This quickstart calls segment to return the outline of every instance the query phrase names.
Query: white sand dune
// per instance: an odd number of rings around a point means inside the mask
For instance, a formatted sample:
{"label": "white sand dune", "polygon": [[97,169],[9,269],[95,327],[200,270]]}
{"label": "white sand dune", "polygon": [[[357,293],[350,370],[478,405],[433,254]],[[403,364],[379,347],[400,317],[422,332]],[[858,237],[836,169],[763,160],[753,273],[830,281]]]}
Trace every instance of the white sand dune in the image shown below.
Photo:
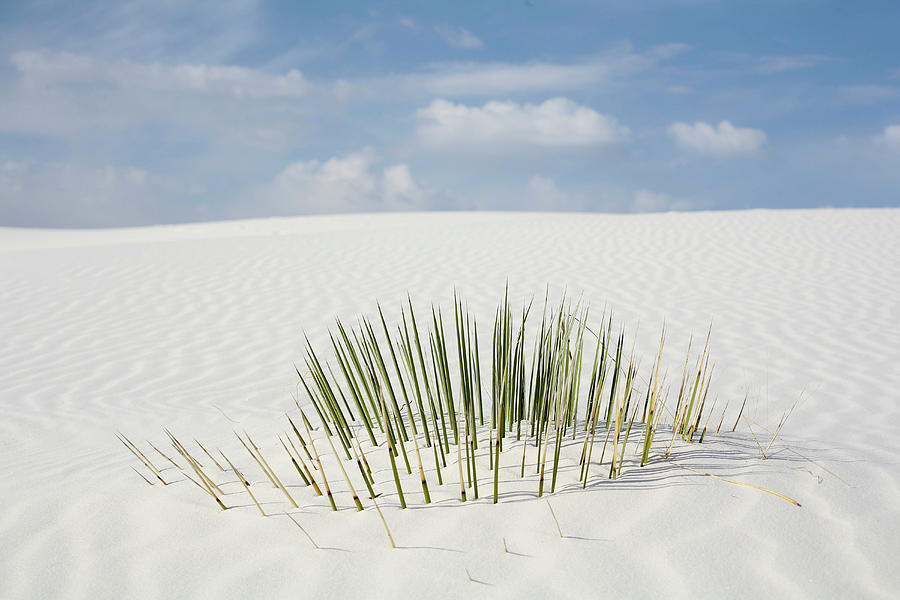
{"label": "white sand dune", "polygon": [[[0,230],[0,598],[553,597],[898,597],[900,593],[900,305],[900,209],[731,212],[626,216],[571,214],[432,214],[308,217],[101,231]],[[487,331],[507,279],[516,304],[546,289],[584,295],[599,314],[606,305],[632,330],[640,322],[637,352],[651,363],[663,319],[670,333],[665,361],[677,371],[690,334],[702,335],[711,321],[716,395],[733,407],[749,393],[747,415],[771,427],[802,394],[802,401],[783,430],[785,440],[816,461],[804,460],[778,440],[764,462],[747,430],[677,450],[675,462],[782,492],[802,503],[800,509],[772,495],[699,475],[659,461],[641,469],[631,462],[615,483],[596,475],[585,491],[577,482],[578,445],[565,445],[558,490],[550,498],[565,537],[560,537],[532,476],[520,481],[517,464],[503,464],[500,505],[490,503],[487,465],[479,464],[481,500],[461,504],[455,465],[438,487],[430,454],[425,461],[435,503],[426,507],[414,475],[403,480],[410,508],[401,511],[383,449],[370,449],[383,511],[400,548],[392,551],[370,502],[357,514],[331,456],[324,458],[340,512],[301,484],[277,444],[297,379],[290,362],[302,358],[302,331],[321,347],[335,316],[372,315],[377,298],[392,319],[409,292],[423,311],[430,302],[448,303],[455,285]],[[271,516],[263,519],[241,488],[230,483],[224,513],[173,468],[163,472],[173,484],[148,486],[129,467],[140,467],[113,436],[120,429],[139,444],[165,442],[163,427],[237,457]],[[233,428],[254,434],[302,507],[293,513],[324,549],[317,552],[281,512],[291,507],[239,449]]]}

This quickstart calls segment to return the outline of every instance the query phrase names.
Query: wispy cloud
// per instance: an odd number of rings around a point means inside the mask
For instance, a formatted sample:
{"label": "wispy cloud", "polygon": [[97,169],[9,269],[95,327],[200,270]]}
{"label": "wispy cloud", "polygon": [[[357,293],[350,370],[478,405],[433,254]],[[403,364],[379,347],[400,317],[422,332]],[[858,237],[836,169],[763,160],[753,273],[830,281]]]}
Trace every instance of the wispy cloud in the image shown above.
{"label": "wispy cloud", "polygon": [[820,54],[770,55],[762,55],[739,52],[718,52],[711,55],[714,61],[732,70],[737,70],[743,72],[749,72],[764,75],[770,75],[814,68],[823,65],[842,62],[840,58]]}
{"label": "wispy cloud", "polygon": [[220,63],[232,61],[236,55],[258,42],[262,34],[260,0],[198,0],[187,2],[148,0],[121,0],[115,3],[104,0],[86,0],[77,4],[48,2],[32,3],[28,12],[38,18],[26,28],[4,31],[4,48],[32,49],[46,47],[65,49],[74,52],[117,59],[170,62],[176,57],[179,62],[202,63]]}
{"label": "wispy cloud", "polygon": [[385,97],[396,98],[398,94],[455,97],[500,96],[510,94],[549,93],[554,95],[575,90],[590,88],[602,91],[611,91],[631,77],[648,70],[689,48],[683,44],[667,44],[653,47],[638,53],[628,44],[623,44],[605,53],[586,59],[570,62],[527,61],[519,62],[451,62],[433,63],[425,70],[405,74],[357,80],[348,82],[354,91],[367,97]]}
{"label": "wispy cloud", "polygon": [[900,88],[893,86],[878,84],[858,84],[841,86],[838,91],[840,98],[846,101],[857,103],[866,104],[896,99],[900,96]]}
{"label": "wispy cloud", "polygon": [[751,156],[757,154],[766,143],[767,137],[763,131],[758,129],[735,127],[728,121],[721,121],[717,127],[704,122],[697,122],[693,124],[678,122],[669,126],[668,131],[679,146],[703,154],[719,156]]}
{"label": "wispy cloud", "polygon": [[438,146],[448,145],[465,146],[526,144],[547,147],[609,145],[625,139],[629,133],[628,128],[620,124],[612,117],[601,114],[588,107],[577,104],[565,98],[554,98],[537,105],[511,102],[489,102],[481,106],[468,106],[438,99],[416,113],[419,137],[426,144]]}
{"label": "wispy cloud", "polygon": [[397,21],[403,26],[413,30],[420,30],[423,28],[413,19],[405,16],[401,16]]}
{"label": "wispy cloud", "polygon": [[17,51],[10,56],[14,77],[0,95],[0,132],[37,135],[66,140],[71,147],[88,149],[102,139],[104,144],[126,132],[142,131],[140,147],[166,136],[190,136],[194,143],[222,149],[220,156],[230,148],[284,151],[294,143],[308,126],[305,118],[314,100],[304,97],[314,93],[333,94],[332,90],[317,90],[298,70],[276,73],[232,65],[141,63],[123,59],[112,61],[81,54],[43,51]]}
{"label": "wispy cloud", "polygon": [[459,48],[478,49],[484,47],[484,42],[470,31],[462,27],[456,28],[444,24],[435,26],[435,30],[441,38],[451,45]]}
{"label": "wispy cloud", "polygon": [[159,63],[142,64],[125,60],[107,61],[73,53],[44,51],[22,51],[12,54],[10,61],[24,77],[28,86],[50,86],[66,84],[101,83],[129,89],[147,89],[164,91],[220,94],[224,93],[238,97],[253,97],[304,96],[310,87],[300,71],[292,70],[282,75],[275,75],[244,67],[197,64],[185,64],[167,65]]}
{"label": "wispy cloud", "polygon": [[833,60],[827,56],[811,54],[809,55],[765,56],[757,57],[755,70],[763,74],[773,74],[802,69],[807,69],[812,68]]}

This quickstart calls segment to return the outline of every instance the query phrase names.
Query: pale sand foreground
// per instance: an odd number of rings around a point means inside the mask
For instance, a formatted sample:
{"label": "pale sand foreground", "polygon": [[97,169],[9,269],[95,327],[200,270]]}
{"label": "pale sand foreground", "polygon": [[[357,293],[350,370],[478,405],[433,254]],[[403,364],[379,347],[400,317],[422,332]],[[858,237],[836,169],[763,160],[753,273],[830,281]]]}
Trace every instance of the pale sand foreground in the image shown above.
{"label": "pale sand foreground", "polygon": [[[900,210],[824,210],[623,216],[540,214],[435,214],[295,218],[106,231],[0,230],[0,598],[445,597],[499,596],[532,597],[898,597],[900,541]],[[599,314],[605,303],[631,328],[640,320],[639,353],[650,363],[663,318],[669,327],[668,365],[676,372],[690,333],[701,334],[712,320],[716,394],[735,405],[749,392],[748,415],[771,426],[802,393],[804,399],[784,429],[786,439],[821,464],[806,461],[776,442],[772,458],[761,462],[746,431],[680,453],[681,463],[777,490],[801,501],[801,509],[773,496],[656,463],[641,469],[631,463],[617,483],[595,477],[586,491],[577,484],[577,448],[566,447],[559,490],[550,498],[566,537],[560,540],[544,501],[537,499],[534,478],[520,482],[515,464],[502,473],[500,505],[490,504],[487,468],[482,468],[481,500],[460,505],[455,470],[439,489],[427,459],[435,503],[425,508],[414,478],[405,479],[410,510],[400,511],[388,468],[377,471],[382,506],[401,549],[391,551],[374,510],[356,513],[334,466],[330,475],[341,511],[334,513],[292,474],[276,441],[297,380],[290,363],[302,357],[302,328],[321,347],[334,316],[371,315],[377,298],[393,317],[408,291],[423,312],[431,301],[447,304],[454,285],[468,300],[486,333],[507,278],[515,302],[544,290],[582,292]],[[240,507],[221,512],[190,482],[148,487],[128,466],[139,466],[112,435],[117,428],[139,442],[164,442],[163,426],[237,456],[270,513],[290,508],[239,449],[231,429],[247,429],[260,441],[302,506],[295,514],[325,550],[316,551],[284,515],[262,518],[239,487],[227,499]]]}

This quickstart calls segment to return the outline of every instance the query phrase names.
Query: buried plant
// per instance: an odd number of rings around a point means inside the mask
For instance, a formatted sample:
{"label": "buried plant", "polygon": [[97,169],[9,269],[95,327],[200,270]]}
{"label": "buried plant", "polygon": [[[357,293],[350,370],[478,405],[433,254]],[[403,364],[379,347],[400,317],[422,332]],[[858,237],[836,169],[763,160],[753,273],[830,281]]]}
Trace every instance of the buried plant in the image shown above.
{"label": "buried plant", "polygon": [[[325,460],[336,463],[357,512],[370,504],[378,512],[393,547],[393,539],[375,498],[395,492],[400,509],[406,508],[411,488],[403,489],[406,476],[417,479],[422,502],[430,505],[434,491],[447,483],[461,502],[479,501],[479,483],[488,483],[491,503],[503,501],[501,469],[512,470],[539,496],[556,493],[559,486],[583,489],[607,480],[615,481],[650,464],[669,465],[709,475],[671,461],[673,449],[699,444],[719,435],[729,404],[716,413],[717,397],[709,401],[715,364],[710,361],[710,330],[698,352],[692,340],[687,346],[678,378],[670,381],[663,360],[667,331],[663,325],[655,357],[643,368],[635,350],[637,337],[604,311],[596,327],[590,326],[590,307],[564,297],[552,305],[545,294],[538,323],[533,301],[526,302],[520,311],[511,308],[507,290],[495,313],[490,336],[480,348],[478,323],[464,302],[454,293],[452,315],[434,305],[424,328],[419,323],[410,298],[401,308],[396,328],[392,330],[379,304],[376,321],[361,316],[354,328],[337,319],[326,351],[306,339],[302,366],[294,365],[303,398],[294,398],[294,415],[285,413],[290,429],[277,439],[305,490],[291,492],[250,435],[234,433],[262,474],[296,508],[300,507],[293,494],[304,493],[310,502],[325,494],[333,512],[340,507],[325,472]],[[199,451],[192,451],[167,430],[167,435],[184,467],[151,443],[151,447],[223,509],[227,508],[221,486],[238,481],[263,516],[267,514],[240,467],[219,450],[227,469],[195,438]],[[172,483],[138,446],[119,433],[120,441],[151,475],[138,474],[148,483]],[[567,441],[579,449],[575,482],[561,466],[562,450]],[[388,456],[390,478],[378,482],[366,456]],[[788,418],[789,410],[775,429],[771,442],[757,443],[764,459]],[[742,482],[713,475],[719,480],[760,489],[797,504],[792,498]],[[330,451],[324,457],[315,443],[323,437]],[[735,418],[735,428],[744,415],[745,397]],[[216,470],[200,463],[199,455],[209,459]],[[448,480],[441,472],[450,465],[452,475]],[[408,454],[415,457],[415,476]]]}

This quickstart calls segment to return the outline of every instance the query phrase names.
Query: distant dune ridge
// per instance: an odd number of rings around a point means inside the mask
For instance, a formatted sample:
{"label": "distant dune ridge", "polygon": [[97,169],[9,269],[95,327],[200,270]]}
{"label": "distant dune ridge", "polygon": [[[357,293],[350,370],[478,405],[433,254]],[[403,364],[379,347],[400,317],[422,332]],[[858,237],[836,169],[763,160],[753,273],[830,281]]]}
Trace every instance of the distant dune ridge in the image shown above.
{"label": "distant dune ridge", "polygon": [[[0,468],[5,485],[0,497],[0,598],[315,597],[458,597],[462,595],[605,597],[897,597],[900,582],[894,566],[900,523],[900,426],[898,420],[900,337],[900,209],[674,213],[649,215],[450,213],[299,217],[112,230],[56,231],[0,228]],[[674,444],[671,456],[640,466],[644,426],[637,417],[617,479],[609,480],[609,447],[601,470],[595,453],[587,485],[580,481],[588,378],[575,417],[554,458],[556,434],[550,430],[546,480],[539,499],[533,441],[525,449],[526,477],[519,476],[523,442],[507,436],[498,473],[499,503],[495,506],[490,414],[476,427],[478,447],[450,445],[445,467],[420,430],[395,457],[405,511],[381,432],[374,448],[352,397],[334,398],[358,418],[350,426],[361,443],[346,450],[336,431],[329,445],[319,420],[292,362],[317,394],[304,335],[336,380],[344,381],[328,335],[338,316],[349,330],[362,314],[380,329],[379,303],[393,337],[412,298],[427,360],[432,301],[442,307],[454,398],[461,399],[454,318],[453,290],[478,324],[479,351],[490,353],[495,310],[508,282],[512,322],[533,297],[529,342],[539,326],[545,291],[591,307],[587,322],[598,333],[603,315],[613,313],[612,349],[622,326],[640,373],[638,406],[652,387],[662,327],[667,332],[660,362],[669,396],[661,421],[671,423],[688,342],[693,337],[691,377],[711,323],[709,409],[714,425],[727,404],[722,429],[730,429],[747,399],[736,433]],[[420,417],[412,388],[396,394],[398,415]],[[491,356],[481,356],[483,407],[491,408]],[[475,469],[479,498],[460,499],[460,477],[469,478],[467,467]],[[323,469],[338,512],[301,479],[312,474],[324,493]],[[584,372],[590,371],[597,337],[584,331]],[[119,430],[138,448],[132,454],[114,437]],[[777,492],[803,505],[738,484],[735,480]],[[428,484],[429,504],[420,482],[419,459]],[[311,426],[309,431],[291,396],[298,398]],[[405,370],[402,344],[397,344],[397,368]],[[560,466],[552,495],[550,466]],[[777,439],[771,434],[794,406]],[[467,418],[460,414],[455,426],[464,434]],[[203,466],[192,468],[177,446]],[[386,393],[382,418],[394,410]],[[358,513],[348,479],[365,510]],[[396,369],[385,344],[385,367]],[[368,492],[372,484],[383,521]],[[623,419],[623,437],[634,405]]]}

